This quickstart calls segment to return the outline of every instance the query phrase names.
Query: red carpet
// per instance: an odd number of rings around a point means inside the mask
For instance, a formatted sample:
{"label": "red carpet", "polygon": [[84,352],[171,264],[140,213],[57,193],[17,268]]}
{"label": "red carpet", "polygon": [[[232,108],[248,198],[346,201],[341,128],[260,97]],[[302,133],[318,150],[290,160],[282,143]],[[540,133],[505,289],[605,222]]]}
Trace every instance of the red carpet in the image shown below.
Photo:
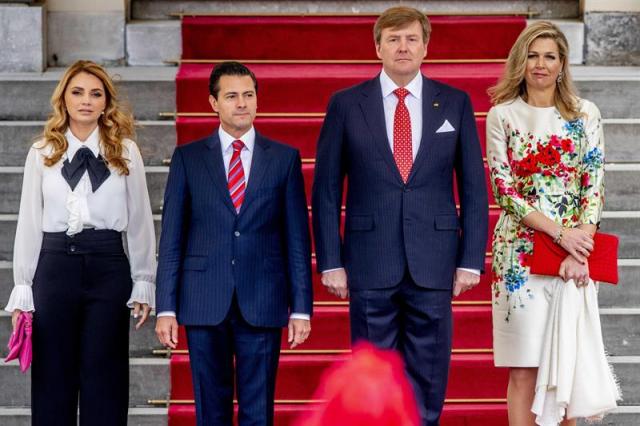
{"label": "red carpet", "polygon": [[[311,335],[304,345],[296,349],[305,350],[321,350],[338,351],[350,349],[350,331],[348,306],[315,306]],[[483,350],[490,349],[492,344],[491,323],[491,307],[487,305],[478,306],[457,305],[453,307],[454,327],[453,347],[455,351]],[[187,350],[186,334],[183,327],[180,328],[178,350]],[[286,339],[286,330],[283,330],[281,349],[289,349]],[[175,395],[173,399],[182,399]],[[473,329],[473,333],[468,331]]]}
{"label": "red carpet", "polygon": [[[373,16],[216,16],[182,18],[183,60],[205,60],[205,63],[182,63],[176,77],[176,100],[178,145],[209,135],[219,125],[208,103],[208,78],[214,62],[223,59],[244,59],[257,76],[259,83],[257,130],[269,137],[294,146],[301,151],[307,195],[311,193],[316,143],[327,103],[332,93],[371,78],[379,73],[381,64],[361,62],[376,59],[372,36]],[[493,368],[492,354],[485,351],[492,347],[491,314],[491,260],[488,256],[480,285],[454,301],[454,349],[446,404],[441,424],[445,426],[504,426],[508,425],[505,404],[507,370]],[[525,18],[497,17],[432,17],[433,32],[427,60],[462,60],[456,63],[426,63],[422,70],[427,76],[469,92],[474,107],[483,154],[485,150],[485,115],[490,106],[486,90],[502,75],[502,63],[473,63],[479,59],[491,60],[504,59],[518,34],[525,26]],[[291,426],[300,413],[313,409],[312,396],[322,371],[333,362],[347,358],[350,345],[348,307],[344,302],[329,294],[320,282],[320,276],[314,273],[315,312],[310,339],[298,351],[282,353],[276,393],[276,426]],[[171,398],[174,402],[169,409],[169,425],[174,426],[194,426],[195,415],[188,354],[172,354],[171,365]],[[490,213],[490,236],[500,211],[494,207]],[[186,337],[180,329],[180,349],[186,349]],[[273,63],[252,62],[266,60]]]}
{"label": "red carpet", "polygon": [[[446,403],[441,420],[441,426],[508,426],[506,408],[506,404],[500,403],[467,403],[463,404],[453,403]],[[299,415],[314,408],[312,404],[295,404],[277,403],[275,407],[275,426],[292,426]],[[191,404],[183,405],[172,405],[169,409],[170,426],[191,426],[195,425],[195,407]]]}
{"label": "red carpet", "polygon": [[[368,60],[377,59],[373,39],[373,27],[376,16],[213,16],[209,17],[184,17],[182,23],[183,59],[189,59],[320,60]],[[435,16],[430,18],[432,26],[432,34],[428,49],[428,59],[506,59],[513,41],[526,25],[525,19],[520,17],[471,17]]]}
{"label": "red carpet", "polygon": [[[493,358],[491,354],[454,354],[452,357],[446,399],[498,399],[506,397],[506,388],[508,371],[504,369],[496,370],[493,366]],[[276,400],[309,400],[313,398],[315,389],[324,370],[334,362],[340,362],[348,359],[348,355],[307,355],[287,354],[281,356],[276,385]],[[171,400],[193,400],[193,391],[188,355],[173,355],[171,361],[172,378],[171,387]],[[474,377],[482,377],[483,381],[469,380]]]}
{"label": "red carpet", "polygon": [[[455,299],[455,303],[460,302],[468,303],[469,302],[486,302],[491,300],[491,290],[490,286],[491,278],[491,257],[487,257],[485,264],[485,274],[481,276],[480,284],[473,289],[462,294],[462,295]],[[336,302],[342,300],[329,293],[321,283],[320,274],[313,274],[313,281],[314,301],[321,303],[330,302]],[[316,263],[315,258],[312,261],[312,267],[315,272],[316,270]]]}
{"label": "red carpet", "polygon": [[[317,141],[323,121],[323,117],[257,117],[255,124],[257,129],[262,133],[273,139],[286,143],[300,150],[301,158],[315,159],[315,150]],[[176,124],[178,146],[210,135],[219,125],[218,117],[177,117]],[[486,156],[485,141],[485,116],[475,118],[482,148],[483,156]]]}
{"label": "red carpet", "polygon": [[[248,64],[249,68],[254,72],[258,80],[258,113],[324,113],[330,97],[334,92],[372,78],[378,74],[381,68],[379,64]],[[495,83],[502,72],[503,64],[432,64],[423,64],[423,71],[427,76],[466,91],[470,95],[475,112],[487,112],[490,106],[486,89]],[[208,80],[213,64],[182,64],[176,76],[176,96],[178,112],[211,113],[211,108],[208,102]]]}

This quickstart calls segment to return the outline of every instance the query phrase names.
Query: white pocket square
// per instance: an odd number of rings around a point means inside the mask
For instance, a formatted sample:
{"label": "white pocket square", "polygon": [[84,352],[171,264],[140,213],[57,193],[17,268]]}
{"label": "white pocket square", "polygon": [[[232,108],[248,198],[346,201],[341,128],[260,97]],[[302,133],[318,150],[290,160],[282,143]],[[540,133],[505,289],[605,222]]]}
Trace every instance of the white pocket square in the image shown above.
{"label": "white pocket square", "polygon": [[445,120],[444,122],[436,132],[437,133],[442,133],[451,132],[455,131],[454,127],[450,124],[448,120]]}

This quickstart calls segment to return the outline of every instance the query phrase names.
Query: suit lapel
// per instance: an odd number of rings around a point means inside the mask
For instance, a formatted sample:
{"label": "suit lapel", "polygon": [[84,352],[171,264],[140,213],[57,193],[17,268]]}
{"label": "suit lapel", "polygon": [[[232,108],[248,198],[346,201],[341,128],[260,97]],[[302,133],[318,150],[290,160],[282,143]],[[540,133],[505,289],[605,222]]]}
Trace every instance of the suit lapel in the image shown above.
{"label": "suit lapel", "polygon": [[241,215],[252,201],[255,196],[256,192],[259,188],[264,180],[263,177],[271,162],[270,156],[269,145],[261,135],[256,132],[254,150],[252,157],[248,182],[245,193],[245,198],[239,214]]}
{"label": "suit lapel", "polygon": [[364,88],[362,93],[363,97],[360,103],[361,108],[368,126],[374,138],[374,144],[398,181],[402,184],[402,178],[397,167],[390,145],[387,135],[382,93],[379,76],[369,81],[369,86]]}
{"label": "suit lapel", "polygon": [[203,153],[202,158],[206,168],[216,187],[217,187],[221,194],[224,204],[235,214],[236,212],[229,193],[222,154],[221,142],[220,141],[217,130],[206,140],[205,145],[208,149]]}
{"label": "suit lapel", "polygon": [[422,101],[422,133],[420,145],[410,174],[408,180],[408,184],[413,177],[428,158],[428,152],[431,148],[433,142],[433,138],[438,126],[443,122],[443,112],[444,108],[443,101],[440,97],[440,92],[430,80],[423,76]]}

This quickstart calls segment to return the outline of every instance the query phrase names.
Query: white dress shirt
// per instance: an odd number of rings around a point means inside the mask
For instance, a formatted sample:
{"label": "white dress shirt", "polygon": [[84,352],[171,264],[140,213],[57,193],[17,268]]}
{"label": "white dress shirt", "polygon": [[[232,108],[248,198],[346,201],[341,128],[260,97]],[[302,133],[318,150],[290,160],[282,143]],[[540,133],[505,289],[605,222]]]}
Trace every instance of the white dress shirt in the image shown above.
{"label": "white dress shirt", "polygon": [[34,311],[32,283],[39,257],[44,232],[66,232],[69,236],[80,232],[85,228],[108,229],[126,233],[127,254],[130,262],[133,290],[127,305],[132,308],[133,302],[146,303],[151,307],[155,307],[155,278],[156,270],[155,247],[155,233],[143,162],[136,144],[128,139],[123,139],[124,155],[128,160],[129,175],[120,175],[117,170],[110,168],[111,173],[96,192],[92,192],[90,180],[86,171],[73,192],[61,173],[64,160],[71,159],[80,148],[87,147],[97,156],[100,152],[100,128],[96,128],[83,143],[69,129],[65,134],[68,144],[67,151],[57,163],[50,167],[44,166],[44,158],[51,153],[51,147],[41,148],[41,141],[34,144],[29,151],[24,168],[23,185],[15,239],[13,261],[14,287],[5,310]]}
{"label": "white dress shirt", "polygon": [[[422,135],[422,98],[423,76],[419,71],[414,78],[404,87],[410,92],[405,98],[405,104],[409,112],[411,124],[412,142],[412,154],[414,162],[420,146]],[[387,75],[383,68],[380,74],[380,82],[382,91],[386,130],[389,144],[392,152],[394,140],[393,133],[395,112],[399,98],[393,92],[400,87]],[[480,270],[465,268],[459,268],[457,269],[471,272],[480,275]],[[322,272],[329,272],[344,268],[334,268]]]}
{"label": "white dress shirt", "polygon": [[[422,91],[423,81],[422,74],[418,72],[414,78],[404,87],[410,92],[405,98],[405,104],[409,112],[411,124],[412,144],[412,152],[413,160],[415,160],[421,142],[422,134]],[[398,102],[398,98],[393,92],[400,87],[386,74],[383,68],[380,75],[380,82],[382,91],[385,120],[387,135],[392,153],[393,151],[394,133],[393,135],[395,113]]]}
{"label": "white dress shirt", "polygon": [[[228,133],[219,125],[218,133],[221,144],[222,155],[225,171],[225,176],[228,176],[229,168],[233,151],[232,143],[236,140],[242,141],[244,145],[240,153],[240,157],[245,177],[245,188],[248,183],[255,144],[255,130],[253,126],[244,134],[237,139]],[[299,313],[292,313],[290,319],[299,319],[310,320],[310,315]],[[171,311],[164,311],[157,314],[157,317],[168,316],[176,316],[175,312]]]}

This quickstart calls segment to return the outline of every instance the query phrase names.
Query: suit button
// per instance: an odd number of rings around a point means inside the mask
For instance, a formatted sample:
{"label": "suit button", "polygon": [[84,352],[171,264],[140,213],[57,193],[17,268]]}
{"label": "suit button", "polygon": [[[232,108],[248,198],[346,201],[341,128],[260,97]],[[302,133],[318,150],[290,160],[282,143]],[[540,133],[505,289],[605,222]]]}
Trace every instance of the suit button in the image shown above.
{"label": "suit button", "polygon": [[234,233],[235,237],[239,237],[240,236],[240,232],[239,231],[235,231]]}
{"label": "suit button", "polygon": [[71,252],[75,252],[76,251],[76,247],[75,245],[71,245],[69,248],[70,253]]}
{"label": "suit button", "polygon": [[236,261],[235,259],[232,259],[231,262],[232,265],[235,265]]}
{"label": "suit button", "polygon": [[411,188],[409,188],[405,187],[404,190],[405,193],[411,192]]}

